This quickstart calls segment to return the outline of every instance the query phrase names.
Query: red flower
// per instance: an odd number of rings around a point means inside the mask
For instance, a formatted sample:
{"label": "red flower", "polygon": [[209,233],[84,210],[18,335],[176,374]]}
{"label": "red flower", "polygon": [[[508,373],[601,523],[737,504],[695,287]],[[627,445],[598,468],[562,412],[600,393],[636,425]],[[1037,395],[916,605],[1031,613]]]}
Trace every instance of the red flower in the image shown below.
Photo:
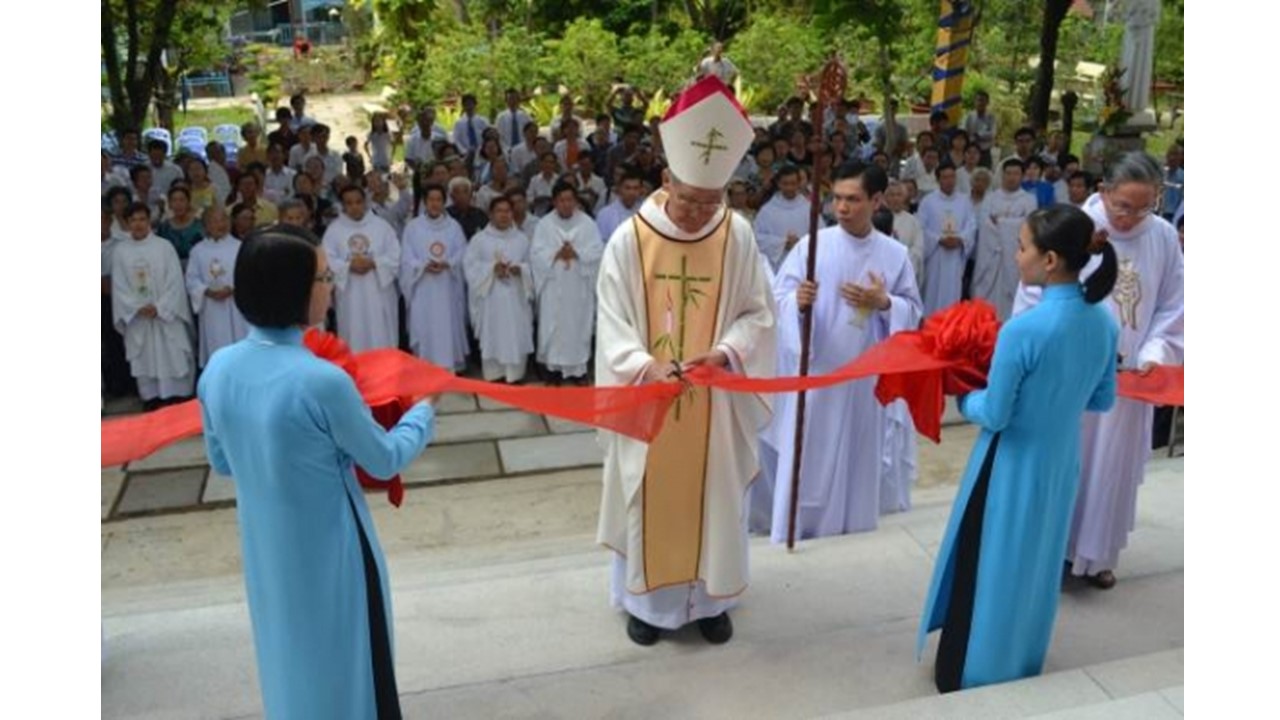
{"label": "red flower", "polygon": [[929,317],[922,328],[922,342],[925,350],[938,359],[953,361],[957,364],[943,373],[944,394],[959,395],[985,387],[1000,324],[993,306],[982,300],[961,301]]}

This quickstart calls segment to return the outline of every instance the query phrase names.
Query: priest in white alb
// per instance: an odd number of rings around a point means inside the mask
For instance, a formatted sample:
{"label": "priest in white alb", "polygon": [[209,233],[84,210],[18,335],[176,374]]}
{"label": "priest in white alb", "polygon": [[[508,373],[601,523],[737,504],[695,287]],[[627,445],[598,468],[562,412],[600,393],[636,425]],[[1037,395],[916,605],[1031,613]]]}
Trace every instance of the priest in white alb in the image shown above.
{"label": "priest in white alb", "polygon": [[[596,381],[601,387],[672,381],[697,366],[708,365],[752,377],[773,377],[775,366],[775,315],[766,277],[749,222],[724,205],[725,187],[754,136],[745,112],[718,78],[710,76],[687,88],[673,104],[659,128],[669,164],[661,188],[645,201],[633,222],[621,225],[607,244],[599,273]],[[714,644],[729,641],[733,629],[728,613],[748,585],[748,552],[745,497],[758,472],[757,437],[770,418],[769,397],[692,388],[672,406],[659,435],[650,444],[604,431],[604,482],[598,540],[615,553],[611,583],[612,604],[629,614],[627,635],[641,646],[656,643],[663,630],[674,630],[697,620],[702,636]]]}
{"label": "priest in white alb", "polygon": [[461,225],[445,212],[445,189],[437,184],[428,184],[422,190],[426,212],[409,222],[404,231],[401,253],[399,284],[404,294],[410,350],[415,355],[443,368],[456,371],[464,369],[469,348],[466,325],[466,295],[463,262],[467,244]]}
{"label": "priest in white alb", "polygon": [[167,401],[184,399],[193,395],[195,367],[190,335],[192,320],[179,259],[172,243],[157,236],[151,231],[150,208],[144,203],[132,203],[125,212],[131,239],[119,243],[112,253],[112,296],[114,326],[124,337],[125,353],[145,408],[154,409]]}
{"label": "priest in white alb", "polygon": [[[771,270],[777,272],[785,256],[800,237],[807,235],[809,231],[811,202],[800,193],[800,173],[796,167],[788,165],[779,170],[776,175],[777,191],[760,209],[755,218],[755,231],[760,250],[770,262]],[[826,225],[819,216],[819,228]]]}
{"label": "priest in white alb", "polygon": [[500,196],[491,202],[489,224],[472,238],[465,251],[464,263],[468,292],[468,304],[472,325],[480,345],[483,377],[488,381],[522,382],[526,372],[529,355],[533,352],[533,309],[534,290],[529,258],[530,240],[514,223],[511,198]]}
{"label": "priest in white alb", "polygon": [[603,247],[596,223],[579,207],[576,189],[562,180],[552,190],[553,210],[538,222],[531,245],[530,260],[537,300],[538,320],[537,361],[553,374],[554,382],[571,380],[578,384],[585,384],[594,328],[596,284]]}
{"label": "priest in white alb", "polygon": [[186,287],[190,297],[192,309],[198,318],[199,366],[203,368],[212,354],[222,347],[235,343],[248,335],[248,325],[234,302],[234,271],[241,241],[230,234],[230,221],[223,206],[216,204],[205,211],[203,219],[205,238],[191,248],[186,273]]}
{"label": "priest in white alb", "polygon": [[330,223],[322,240],[334,277],[337,332],[354,353],[379,348],[396,348],[399,340],[399,311],[396,281],[400,268],[401,246],[394,229],[388,222],[367,210],[364,191],[356,185],[349,185],[341,191],[342,213]]}
{"label": "priest in white alb", "polygon": [[917,214],[924,233],[925,281],[923,288],[924,314],[928,316],[961,300],[965,264],[973,249],[976,233],[976,224],[973,204],[969,196],[956,190],[956,171],[953,165],[943,164],[936,169],[939,190],[930,193],[921,201]]}
{"label": "priest in white alb", "polygon": [[1001,163],[1001,187],[987,193],[979,208],[977,221],[979,229],[974,255],[974,269],[971,287],[971,297],[984,299],[994,306],[1001,321],[1007,320],[1011,314],[1020,280],[1017,259],[1020,233],[1025,220],[1038,207],[1036,198],[1021,187],[1023,172],[1023,162],[1014,156]]}
{"label": "priest in white alb", "polygon": [[[815,281],[806,280],[809,249],[807,240],[799,243],[780,268],[773,290],[778,312],[781,375],[799,374],[802,309],[812,308],[813,317],[809,366],[811,375],[827,374],[854,360],[895,332],[916,329],[921,317],[921,301],[906,247],[872,227],[872,215],[887,185],[887,176],[879,166],[854,163],[836,169],[832,189],[837,225],[819,232]],[[903,488],[881,487],[886,433],[885,411],[875,396],[875,376],[808,392],[796,532],[799,539],[875,530],[880,512],[899,510]],[[771,537],[776,544],[787,541],[798,394],[787,393],[776,396],[774,421],[764,441],[777,455]]]}

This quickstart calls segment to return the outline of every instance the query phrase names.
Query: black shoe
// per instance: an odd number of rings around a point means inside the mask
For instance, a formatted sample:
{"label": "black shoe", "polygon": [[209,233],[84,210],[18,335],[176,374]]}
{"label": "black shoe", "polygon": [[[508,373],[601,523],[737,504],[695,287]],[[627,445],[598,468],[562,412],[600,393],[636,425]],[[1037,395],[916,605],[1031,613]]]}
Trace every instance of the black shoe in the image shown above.
{"label": "black shoe", "polygon": [[698,620],[699,629],[704,638],[712,644],[722,644],[728,642],[733,634],[733,627],[729,615],[725,612],[715,617]]}
{"label": "black shoe", "polygon": [[660,636],[660,629],[647,623],[634,616],[630,616],[627,629],[628,636],[635,643],[642,646],[652,646],[657,642]]}

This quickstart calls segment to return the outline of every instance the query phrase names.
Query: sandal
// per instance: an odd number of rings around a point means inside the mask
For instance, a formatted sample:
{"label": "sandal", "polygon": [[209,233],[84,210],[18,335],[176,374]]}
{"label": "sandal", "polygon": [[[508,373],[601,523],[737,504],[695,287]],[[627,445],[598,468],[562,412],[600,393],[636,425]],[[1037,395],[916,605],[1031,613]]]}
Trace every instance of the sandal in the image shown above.
{"label": "sandal", "polygon": [[1088,581],[1096,588],[1104,590],[1110,589],[1116,585],[1116,578],[1113,572],[1109,570],[1105,570],[1093,575],[1088,576]]}

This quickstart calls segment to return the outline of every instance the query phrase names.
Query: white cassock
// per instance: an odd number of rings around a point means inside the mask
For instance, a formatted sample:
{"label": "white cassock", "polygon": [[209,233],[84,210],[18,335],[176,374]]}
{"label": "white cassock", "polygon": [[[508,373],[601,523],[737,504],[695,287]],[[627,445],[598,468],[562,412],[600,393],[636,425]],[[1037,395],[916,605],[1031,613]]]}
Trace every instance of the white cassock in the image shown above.
{"label": "white cassock", "polygon": [[234,270],[241,241],[229,234],[221,238],[206,237],[191,248],[186,273],[186,289],[189,294],[193,311],[198,317],[199,351],[199,365],[202,369],[216,350],[244,339],[248,333],[248,325],[235,304],[234,297],[218,300],[206,296],[206,291],[234,287]]}
{"label": "white cassock", "polygon": [[[325,232],[323,243],[334,278],[337,331],[353,352],[379,348],[396,348],[398,344],[398,297],[396,281],[400,268],[401,247],[392,225],[367,210],[360,220],[353,220],[344,213],[333,220]],[[350,271],[350,264],[358,254],[371,258],[375,264],[374,269],[362,275]]]}
{"label": "white cassock", "polygon": [[602,242],[608,242],[618,227],[635,215],[641,205],[642,201],[637,201],[632,208],[626,207],[619,199],[615,200],[603,208],[599,213],[596,221]]}
{"label": "white cassock", "polygon": [[[467,242],[461,226],[445,212],[438,218],[420,216],[411,221],[405,229],[401,253],[399,285],[405,297],[410,350],[417,356],[443,368],[457,371],[465,367],[467,354],[469,349],[466,328],[466,293],[463,263]],[[430,261],[448,264],[449,268],[437,273],[427,272]]]}
{"label": "white cassock", "polygon": [[[874,394],[877,379],[873,377],[808,392],[796,533],[798,539],[873,530],[881,513],[904,510],[902,497],[909,497],[909,488],[897,488],[884,475],[885,412]],[[873,229],[865,238],[856,237],[837,226],[820,231],[815,276],[819,292],[814,307],[809,371],[815,375],[826,374],[850,362],[893,333],[916,329],[921,317],[921,302],[907,251],[901,243]],[[779,321],[780,375],[799,374],[801,318],[796,301],[796,290],[805,279],[809,245],[803,240],[783,263],[773,286]],[[773,505],[772,541],[786,542],[790,507],[790,488],[798,398],[794,392],[776,395],[774,420],[764,442],[776,453],[778,474]],[[868,272],[883,276],[891,307],[884,311],[860,311],[850,306],[838,293],[841,283],[869,284]]]}
{"label": "white cassock", "polygon": [[[191,396],[194,388],[194,353],[191,343],[192,318],[179,259],[173,244],[151,233],[141,241],[131,239],[117,244],[112,253],[112,288],[113,320],[116,328],[124,337],[125,353],[143,400]],[[137,312],[146,305],[154,305],[157,311],[156,318],[143,318]]]}
{"label": "white cassock", "polygon": [[516,223],[519,229],[531,242],[534,236],[540,218],[529,213],[522,222]]}
{"label": "white cassock", "polygon": [[978,233],[973,254],[974,268],[971,286],[971,297],[984,299],[994,305],[1000,320],[1005,321],[1010,317],[1019,282],[1019,275],[1016,258],[1021,229],[1027,217],[1038,208],[1035,196],[1021,189],[1009,192],[1002,187],[988,192],[977,212]]}
{"label": "white cassock", "polygon": [[[701,472],[701,528],[692,547],[683,547],[697,562],[696,576],[671,585],[652,578],[646,561],[645,507],[650,467],[672,458],[651,458],[649,444],[603,430],[599,437],[605,452],[603,491],[598,541],[615,552],[611,584],[612,604],[657,627],[675,629],[694,620],[716,616],[733,607],[749,582],[746,495],[758,472],[758,434],[769,421],[769,397],[711,391],[709,397],[705,471]],[[718,303],[703,302],[697,310],[714,313],[714,334],[708,347],[688,348],[686,358],[718,347],[729,356],[729,370],[752,377],[773,377],[776,359],[773,303],[749,222],[735,213],[720,212],[700,231],[688,234],[676,227],[664,213],[664,194],[660,191],[644,201],[636,221],[622,224],[605,248],[600,270],[596,381],[599,386],[640,384],[661,339],[651,337],[645,265],[641,262],[642,232],[651,239],[657,234],[659,265],[651,270],[681,272],[683,248],[709,241],[729,221],[724,247]]]}
{"label": "white cassock", "polygon": [[[596,283],[604,246],[595,223],[587,214],[577,211],[567,220],[553,210],[541,219],[534,233],[530,255],[538,307],[538,327],[537,360],[551,371],[562,373],[565,378],[586,376],[591,344],[594,329]],[[567,265],[554,256],[566,244],[570,244],[579,257]]]}
{"label": "white cassock", "polygon": [[[975,210],[970,197],[956,192],[949,196],[939,190],[931,193],[922,200],[917,215],[923,228],[926,283],[923,287],[924,315],[928,316],[961,300],[964,269],[966,261],[972,251],[976,235]],[[959,236],[963,245],[952,250],[941,247],[940,241],[944,234]]]}
{"label": "white cassock", "polygon": [[[530,242],[528,237],[514,226],[502,231],[491,224],[472,237],[465,251],[464,260],[471,321],[480,345],[484,378],[490,381],[503,378],[508,382],[516,382],[522,379],[526,370],[528,355],[534,351],[532,317],[534,290],[529,258]],[[495,263],[501,262],[520,266],[521,272],[518,277],[499,278],[495,273]]]}
{"label": "white cassock", "polygon": [[[1136,518],[1136,498],[1150,454],[1154,407],[1148,404],[1120,397],[1108,413],[1085,413],[1081,436],[1082,461],[1079,487],[1067,554],[1075,575],[1090,575],[1117,568],[1119,552],[1125,547]],[[1111,295],[1101,302],[1113,312],[1121,330],[1117,351],[1122,358],[1118,369],[1136,369],[1148,361],[1163,365],[1181,365],[1184,361],[1184,295],[1183,256],[1174,226],[1156,215],[1149,216],[1128,233],[1121,233],[1109,224],[1099,195],[1091,196],[1083,209],[1094,219],[1095,227],[1106,229],[1119,261],[1118,279]],[[1040,288],[1020,287],[1014,312],[1015,316],[1039,302]],[[1087,278],[1102,262],[1097,255],[1082,269],[1081,278]]]}
{"label": "white cassock", "polygon": [[924,240],[923,229],[918,218],[906,210],[894,214],[893,235],[900,242],[907,247],[918,289],[925,284],[924,268]]}
{"label": "white cassock", "polygon": [[[769,260],[772,270],[776,272],[780,267],[787,252],[785,246],[787,233],[793,233],[798,237],[808,236],[810,224],[810,201],[801,194],[790,200],[777,193],[761,207],[756,216],[754,230],[761,250]],[[819,221],[820,227],[826,226],[820,216]]]}

